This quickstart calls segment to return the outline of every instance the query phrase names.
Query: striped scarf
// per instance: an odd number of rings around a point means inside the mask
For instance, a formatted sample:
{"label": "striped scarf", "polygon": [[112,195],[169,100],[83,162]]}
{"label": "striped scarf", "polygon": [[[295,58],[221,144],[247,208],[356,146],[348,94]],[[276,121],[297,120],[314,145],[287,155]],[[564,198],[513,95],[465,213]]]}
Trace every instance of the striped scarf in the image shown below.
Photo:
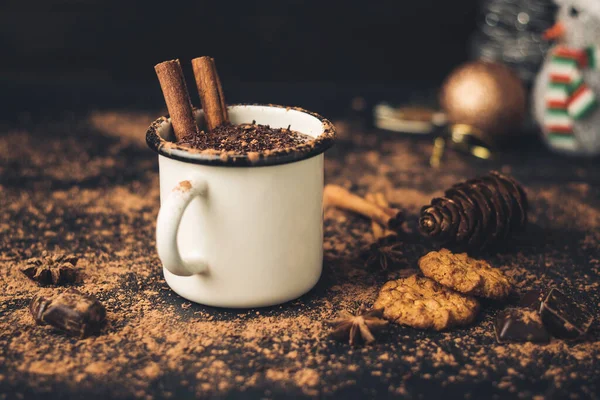
{"label": "striped scarf", "polygon": [[551,55],[549,71],[549,86],[546,98],[546,111],[545,126],[548,133],[548,137],[552,144],[562,147],[572,148],[575,143],[575,138],[573,134],[573,121],[585,118],[597,105],[596,96],[583,80],[582,70],[586,68],[598,68],[599,49],[591,47],[582,50],[569,48],[562,46],[556,46]]}

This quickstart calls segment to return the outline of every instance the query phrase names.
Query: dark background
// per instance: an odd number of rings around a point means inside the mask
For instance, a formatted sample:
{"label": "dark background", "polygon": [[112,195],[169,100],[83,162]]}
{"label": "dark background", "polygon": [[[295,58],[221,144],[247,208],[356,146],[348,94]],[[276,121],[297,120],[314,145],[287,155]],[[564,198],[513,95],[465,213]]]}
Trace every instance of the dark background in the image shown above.
{"label": "dark background", "polygon": [[435,87],[452,68],[467,59],[468,40],[476,25],[478,8],[477,0],[359,1],[288,1],[272,0],[260,2],[215,1],[130,3],[118,1],[85,0],[75,1],[46,0],[28,1],[13,0],[0,3],[0,47],[3,55],[0,70],[3,112],[16,113],[43,108],[51,110],[105,106],[157,107],[163,104],[153,65],[168,59],[180,58],[188,79],[188,87],[192,84],[190,60],[201,55],[214,56],[224,85],[228,102],[270,102],[315,107],[322,112],[336,109],[334,105],[347,104],[353,96],[388,93],[392,97],[411,88]]}

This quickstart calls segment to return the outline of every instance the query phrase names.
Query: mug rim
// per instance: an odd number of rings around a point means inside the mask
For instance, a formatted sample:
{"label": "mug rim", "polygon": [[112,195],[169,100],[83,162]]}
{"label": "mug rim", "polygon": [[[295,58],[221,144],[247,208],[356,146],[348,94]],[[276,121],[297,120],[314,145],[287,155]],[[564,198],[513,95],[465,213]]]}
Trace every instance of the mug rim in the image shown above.
{"label": "mug rim", "polygon": [[[316,118],[321,122],[323,130],[320,134],[308,143],[291,148],[272,151],[266,154],[260,153],[258,159],[251,160],[248,155],[231,155],[220,152],[211,152],[195,150],[163,139],[158,131],[166,123],[170,124],[169,115],[160,117],[151,124],[146,133],[146,142],[149,147],[158,154],[173,159],[189,163],[214,166],[237,167],[255,167],[281,165],[308,159],[323,153],[335,143],[335,128],[330,121],[318,114],[299,107],[295,107],[272,104],[246,103],[229,104],[227,108],[243,106],[255,106],[293,110],[307,114]],[[199,111],[194,108],[194,112]]]}

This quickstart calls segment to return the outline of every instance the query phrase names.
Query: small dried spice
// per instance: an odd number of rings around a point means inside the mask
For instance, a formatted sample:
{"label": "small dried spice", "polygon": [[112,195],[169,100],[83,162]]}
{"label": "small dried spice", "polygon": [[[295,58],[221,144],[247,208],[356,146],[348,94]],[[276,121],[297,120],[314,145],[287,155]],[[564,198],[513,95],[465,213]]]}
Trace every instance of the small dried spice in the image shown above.
{"label": "small dried spice", "polygon": [[385,271],[389,266],[393,266],[402,263],[405,259],[403,251],[403,245],[398,241],[398,237],[395,235],[390,235],[379,239],[365,247],[362,252],[362,257],[366,260],[366,264],[371,267],[378,267]]}
{"label": "small dried spice", "polygon": [[94,296],[86,295],[74,289],[69,289],[57,296],[49,299],[41,296],[35,296],[30,305],[30,311],[36,322],[41,325],[48,324],[72,336],[83,338],[99,331],[105,321],[106,315],[106,311],[104,307]]}
{"label": "small dried spice", "polygon": [[383,309],[375,309],[367,310],[365,306],[361,306],[356,315],[354,315],[345,310],[339,313],[338,318],[329,322],[333,326],[333,330],[330,335],[339,340],[349,340],[349,344],[352,346],[362,343],[369,344],[375,341],[374,334],[387,326],[388,322],[383,319]]}
{"label": "small dried spice", "polygon": [[78,257],[74,255],[60,254],[49,254],[45,251],[41,257],[32,258],[26,261],[26,265],[20,270],[29,278],[42,284],[52,284],[59,285],[73,283],[77,277],[77,271],[75,267],[78,261]]}

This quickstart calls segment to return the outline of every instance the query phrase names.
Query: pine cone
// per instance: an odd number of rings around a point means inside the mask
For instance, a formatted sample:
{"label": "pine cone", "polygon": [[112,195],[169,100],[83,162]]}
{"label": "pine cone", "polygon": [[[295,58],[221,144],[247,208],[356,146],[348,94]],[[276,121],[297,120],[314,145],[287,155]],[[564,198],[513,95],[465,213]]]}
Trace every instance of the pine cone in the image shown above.
{"label": "pine cone", "polygon": [[492,171],[486,176],[456,184],[445,192],[445,197],[433,199],[429,205],[422,208],[419,226],[421,233],[444,246],[461,248],[476,249],[497,244],[508,238],[512,233],[523,230],[526,225],[528,204],[526,195],[521,185],[511,177]]}

